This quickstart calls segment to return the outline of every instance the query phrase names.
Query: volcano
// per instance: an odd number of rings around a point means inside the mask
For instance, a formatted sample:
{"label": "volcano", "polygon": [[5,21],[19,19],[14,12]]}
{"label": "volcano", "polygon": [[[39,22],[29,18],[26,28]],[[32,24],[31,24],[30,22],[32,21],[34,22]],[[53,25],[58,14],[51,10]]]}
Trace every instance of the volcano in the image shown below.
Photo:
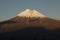
{"label": "volcano", "polygon": [[[4,40],[6,39],[11,40],[9,39],[13,39],[17,40],[17,39],[24,40],[33,40],[31,39],[35,40],[33,39],[38,40],[46,40],[44,39],[48,40],[52,39],[50,40],[54,39],[57,40],[55,39],[60,39],[59,37],[60,35],[60,21],[55,19],[49,18],[49,17],[44,15],[36,10],[32,9],[27,9],[25,10],[17,15],[17,16],[14,17],[9,19],[10,20],[7,20],[0,22],[0,36],[1,34],[0,38],[4,38]],[[28,38],[29,38],[30,39],[28,39]],[[16,38],[16,39],[15,39],[15,38]]]}

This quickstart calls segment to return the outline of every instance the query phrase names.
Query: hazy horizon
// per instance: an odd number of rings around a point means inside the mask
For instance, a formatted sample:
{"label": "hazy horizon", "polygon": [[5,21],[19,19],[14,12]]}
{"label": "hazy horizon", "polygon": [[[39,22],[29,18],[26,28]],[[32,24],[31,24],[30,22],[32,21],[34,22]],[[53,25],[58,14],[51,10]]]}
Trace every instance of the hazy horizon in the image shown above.
{"label": "hazy horizon", "polygon": [[43,14],[49,17],[57,19],[60,19],[60,0],[24,0],[26,1],[22,0],[0,0],[0,20],[6,20],[11,18],[15,16],[20,12],[21,12],[26,9],[33,9],[37,10]]}

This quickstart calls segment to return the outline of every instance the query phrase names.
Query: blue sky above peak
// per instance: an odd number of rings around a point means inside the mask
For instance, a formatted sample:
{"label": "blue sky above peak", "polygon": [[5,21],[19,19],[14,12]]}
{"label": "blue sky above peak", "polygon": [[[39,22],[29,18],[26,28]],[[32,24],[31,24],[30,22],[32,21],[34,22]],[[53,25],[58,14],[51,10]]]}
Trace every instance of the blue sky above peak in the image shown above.
{"label": "blue sky above peak", "polygon": [[15,16],[20,12],[21,12],[26,9],[28,8],[37,10],[42,13],[52,18],[59,18],[60,20],[60,0],[0,0],[0,20],[5,20],[10,19],[10,18]]}

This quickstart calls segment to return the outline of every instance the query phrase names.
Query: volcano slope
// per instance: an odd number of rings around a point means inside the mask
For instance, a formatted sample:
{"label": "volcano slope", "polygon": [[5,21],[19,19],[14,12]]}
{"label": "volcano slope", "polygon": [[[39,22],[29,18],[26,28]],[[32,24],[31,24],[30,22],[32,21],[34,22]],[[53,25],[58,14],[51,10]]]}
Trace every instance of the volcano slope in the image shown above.
{"label": "volcano slope", "polygon": [[[27,21],[29,22],[25,21],[27,22],[21,20],[25,18],[23,18],[21,19],[20,17],[16,17],[12,19],[6,21],[0,22],[0,39],[5,40],[60,40],[60,22],[57,20],[46,18],[44,20],[42,19],[39,20],[38,19],[32,20],[31,19],[29,20]],[[39,21],[35,21],[37,20],[38,20]],[[17,18],[17,19],[16,20],[16,18]],[[19,19],[19,20],[18,21],[18,19]],[[42,20],[44,21],[41,21]]]}

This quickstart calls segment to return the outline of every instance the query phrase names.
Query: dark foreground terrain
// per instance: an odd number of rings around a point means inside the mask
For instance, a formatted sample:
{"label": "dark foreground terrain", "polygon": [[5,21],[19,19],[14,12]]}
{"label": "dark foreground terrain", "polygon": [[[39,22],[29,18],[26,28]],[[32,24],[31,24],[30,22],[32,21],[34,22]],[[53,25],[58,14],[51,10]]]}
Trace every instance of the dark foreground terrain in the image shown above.
{"label": "dark foreground terrain", "polygon": [[0,40],[60,40],[60,30],[49,31],[44,28],[26,28],[24,29],[15,31],[3,33],[0,33]]}

